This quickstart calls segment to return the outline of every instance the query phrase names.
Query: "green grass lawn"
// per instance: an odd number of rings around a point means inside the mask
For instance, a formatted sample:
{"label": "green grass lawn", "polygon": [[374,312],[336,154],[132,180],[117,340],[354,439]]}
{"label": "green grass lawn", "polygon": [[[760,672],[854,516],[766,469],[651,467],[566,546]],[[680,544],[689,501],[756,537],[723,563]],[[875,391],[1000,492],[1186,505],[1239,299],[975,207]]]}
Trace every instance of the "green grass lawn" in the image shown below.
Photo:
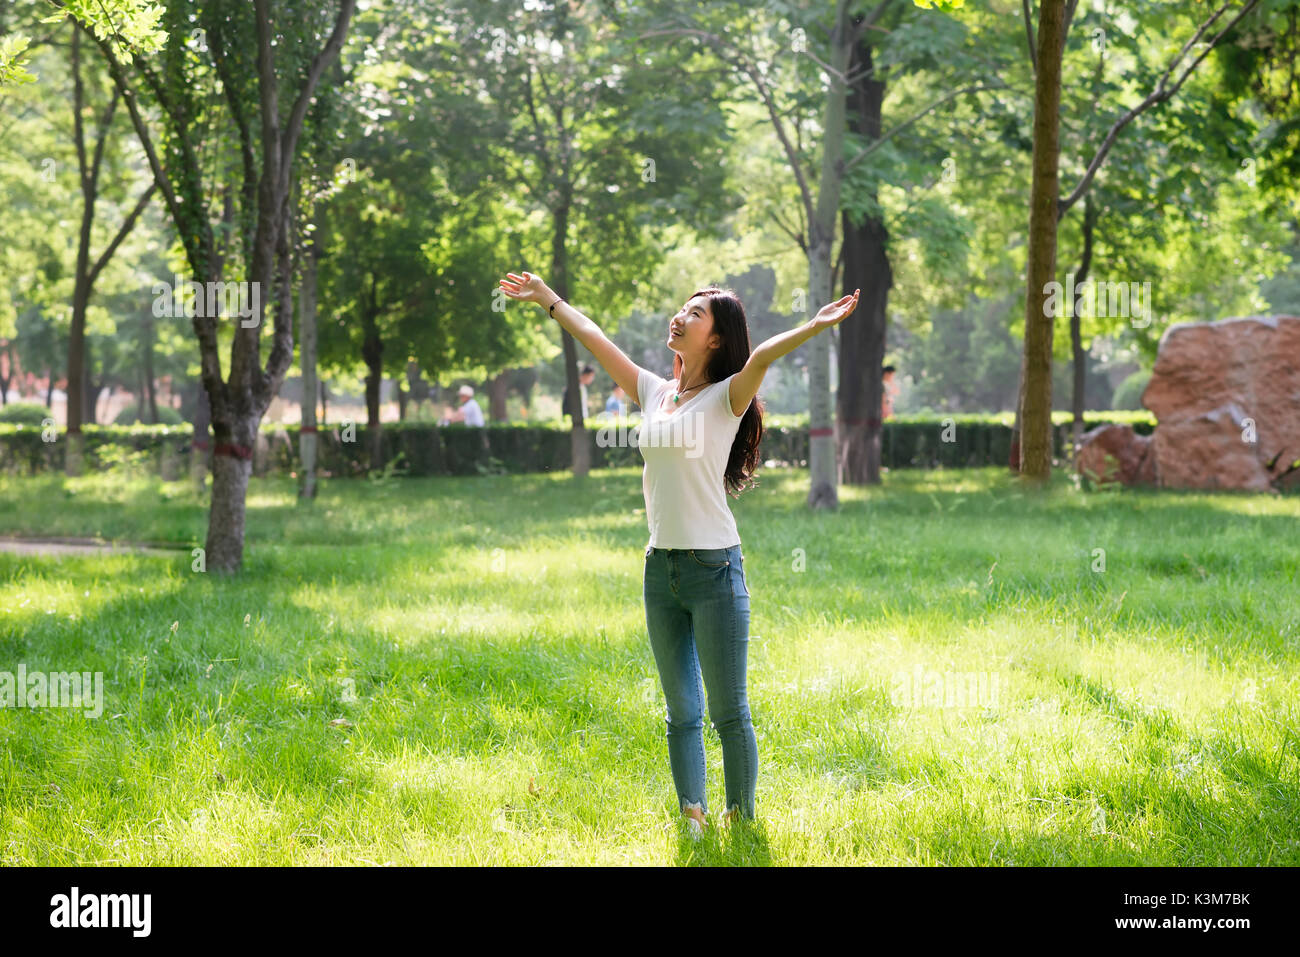
{"label": "green grass lawn", "polygon": [[[881,488],[842,488],[838,514],[808,512],[806,470],[760,472],[760,486],[734,501],[752,599],[749,695],[760,752],[756,823],[691,841],[677,810],[664,737],[663,700],[645,632],[641,579],[646,529],[639,469],[616,469],[576,483],[569,474],[327,482],[314,506],[298,507],[291,480],[253,480],[244,573],[233,580],[191,570],[191,556],[0,557],[0,670],[103,671],[106,706],[98,719],[70,709],[0,709],[0,864],[601,864],[1300,865],[1300,668],[1300,496],[1080,491],[1061,475],[1044,495],[1024,495],[1002,469],[888,473]],[[185,484],[102,476],[0,479],[0,535],[78,535],[202,545],[207,509]],[[721,746],[707,727],[710,819],[723,810]],[[979,695],[945,698],[959,682],[978,686]]]}

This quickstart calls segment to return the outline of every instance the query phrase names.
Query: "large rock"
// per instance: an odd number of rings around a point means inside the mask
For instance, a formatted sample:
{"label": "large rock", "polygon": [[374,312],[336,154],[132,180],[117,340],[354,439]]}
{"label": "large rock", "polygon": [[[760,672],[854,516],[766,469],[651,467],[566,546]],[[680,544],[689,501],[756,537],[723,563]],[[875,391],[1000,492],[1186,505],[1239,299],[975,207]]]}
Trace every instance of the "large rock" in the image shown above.
{"label": "large rock", "polygon": [[1097,482],[1118,482],[1125,485],[1156,485],[1157,479],[1151,435],[1138,435],[1130,425],[1107,424],[1096,427],[1081,436],[1077,467],[1080,473]]}
{"label": "large rock", "polygon": [[1180,488],[1273,490],[1278,479],[1300,455],[1300,317],[1243,317],[1219,321],[1174,324],[1163,333],[1153,373],[1141,399],[1159,421],[1152,441],[1159,485]]}
{"label": "large rock", "polygon": [[1159,421],[1152,436],[1139,436],[1128,426],[1102,425],[1081,436],[1077,470],[1098,480],[1181,488],[1225,488],[1268,491],[1300,483],[1300,468],[1287,474],[1291,464],[1300,459],[1300,317],[1254,317],[1172,325],[1162,336],[1153,373],[1141,399]]}

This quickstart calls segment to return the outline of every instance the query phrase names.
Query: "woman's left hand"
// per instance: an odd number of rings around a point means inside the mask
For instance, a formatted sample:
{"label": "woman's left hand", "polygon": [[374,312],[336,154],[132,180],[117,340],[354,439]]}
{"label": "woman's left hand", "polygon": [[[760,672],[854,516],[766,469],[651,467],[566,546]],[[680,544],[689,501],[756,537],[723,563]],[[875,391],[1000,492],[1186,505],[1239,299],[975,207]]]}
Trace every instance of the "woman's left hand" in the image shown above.
{"label": "woman's left hand", "polygon": [[822,307],[810,322],[818,331],[836,325],[848,316],[855,310],[860,293],[860,289],[853,294]]}

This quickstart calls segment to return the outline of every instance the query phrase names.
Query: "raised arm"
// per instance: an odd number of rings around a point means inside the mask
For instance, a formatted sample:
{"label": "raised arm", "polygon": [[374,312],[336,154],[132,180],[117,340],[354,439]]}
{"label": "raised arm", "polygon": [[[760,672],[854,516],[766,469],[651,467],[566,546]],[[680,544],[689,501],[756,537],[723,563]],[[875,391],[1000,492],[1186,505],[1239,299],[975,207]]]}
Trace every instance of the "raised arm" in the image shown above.
{"label": "raised arm", "polygon": [[756,394],[769,366],[774,362],[820,332],[838,323],[852,313],[856,307],[860,291],[855,289],[855,293],[825,306],[807,323],[769,338],[754,349],[742,370],[732,378],[729,396],[733,412],[737,416],[742,415]]}
{"label": "raised arm", "polygon": [[[560,325],[582,343],[630,398],[639,405],[638,382],[641,369],[590,319],[567,302],[561,302],[554,307],[553,315]],[[507,273],[508,278],[499,281],[507,296],[519,300],[536,302],[550,315],[549,308],[559,297],[536,275],[525,272],[520,275]]]}

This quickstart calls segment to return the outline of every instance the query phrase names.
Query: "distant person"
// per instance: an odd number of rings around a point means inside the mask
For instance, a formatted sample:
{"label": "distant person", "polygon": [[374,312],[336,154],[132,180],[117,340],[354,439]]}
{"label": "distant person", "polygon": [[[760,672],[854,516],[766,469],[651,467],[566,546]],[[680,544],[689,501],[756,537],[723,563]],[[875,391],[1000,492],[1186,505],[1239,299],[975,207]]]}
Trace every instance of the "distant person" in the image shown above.
{"label": "distant person", "polygon": [[[589,365],[585,365],[580,373],[579,378],[582,414],[585,421],[588,416],[589,404],[588,387],[595,379],[595,370]],[[562,402],[562,417],[572,417],[573,411],[570,395],[570,390],[566,387]]]}
{"label": "distant person", "polygon": [[604,409],[604,413],[617,417],[623,417],[627,415],[627,409],[626,394],[621,385],[615,384],[614,388],[607,400]]}
{"label": "distant person", "polygon": [[894,413],[893,401],[900,389],[894,378],[895,368],[892,364],[882,367],[882,421],[891,418]]}
{"label": "distant person", "polygon": [[485,421],[483,412],[474,398],[474,389],[468,385],[461,385],[458,394],[463,404],[455,411],[449,410],[440,423],[444,425],[457,422],[463,422],[466,426],[479,427],[485,427]]}

